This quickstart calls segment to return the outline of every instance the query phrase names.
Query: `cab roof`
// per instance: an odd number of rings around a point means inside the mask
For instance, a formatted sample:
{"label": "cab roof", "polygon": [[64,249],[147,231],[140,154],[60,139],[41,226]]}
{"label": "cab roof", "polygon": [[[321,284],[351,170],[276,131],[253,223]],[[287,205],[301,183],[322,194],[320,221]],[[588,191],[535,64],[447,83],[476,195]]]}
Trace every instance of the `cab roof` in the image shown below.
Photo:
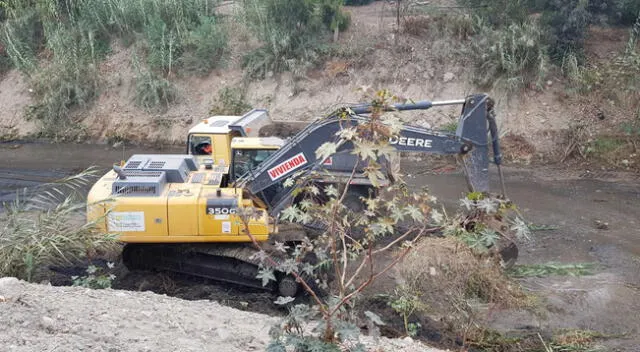
{"label": "cab roof", "polygon": [[240,149],[279,149],[285,144],[284,140],[277,137],[234,137],[231,142],[231,148]]}
{"label": "cab roof", "polygon": [[231,130],[228,126],[235,123],[243,117],[241,116],[213,116],[203,120],[190,129],[188,133],[207,133],[224,134],[228,134]]}

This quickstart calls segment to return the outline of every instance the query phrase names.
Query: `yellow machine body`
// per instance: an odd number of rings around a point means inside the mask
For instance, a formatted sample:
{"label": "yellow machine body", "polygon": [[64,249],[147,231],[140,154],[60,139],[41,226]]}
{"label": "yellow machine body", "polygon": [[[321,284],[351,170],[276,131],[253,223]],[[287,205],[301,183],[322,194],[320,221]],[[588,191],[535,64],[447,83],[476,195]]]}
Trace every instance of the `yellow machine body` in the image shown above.
{"label": "yellow machine body", "polygon": [[247,235],[245,226],[239,214],[247,208],[253,208],[252,215],[248,221],[249,231],[258,241],[264,241],[276,230],[270,226],[267,212],[255,206],[250,199],[242,199],[242,189],[223,188],[220,181],[227,171],[220,171],[221,167],[215,167],[211,171],[202,166],[199,170],[189,172],[184,183],[166,183],[158,195],[149,195],[113,194],[113,185],[119,175],[114,171],[108,172],[93,186],[88,196],[88,220],[97,222],[100,229],[104,232],[117,235],[120,241],[130,243],[170,243],[203,242],[250,242],[251,238]]}

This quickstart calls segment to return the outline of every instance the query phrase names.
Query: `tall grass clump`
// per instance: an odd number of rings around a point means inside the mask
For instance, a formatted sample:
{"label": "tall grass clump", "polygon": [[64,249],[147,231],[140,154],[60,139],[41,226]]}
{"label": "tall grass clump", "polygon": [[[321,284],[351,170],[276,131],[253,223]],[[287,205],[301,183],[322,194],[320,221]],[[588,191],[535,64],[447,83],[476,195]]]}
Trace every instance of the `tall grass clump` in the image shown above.
{"label": "tall grass clump", "polygon": [[36,93],[36,103],[31,109],[31,115],[42,121],[44,134],[56,136],[69,130],[65,126],[75,123],[68,118],[71,109],[88,105],[99,94],[100,78],[99,65],[109,51],[110,45],[116,39],[127,45],[134,44],[143,51],[146,64],[153,73],[165,80],[177,73],[194,74],[205,74],[222,63],[227,49],[227,34],[214,13],[214,3],[210,0],[92,0],[79,1],[63,0],[3,1],[4,20],[0,39],[12,64],[30,77]]}
{"label": "tall grass clump", "polygon": [[136,73],[135,84],[135,91],[134,100],[137,106],[144,108],[147,111],[164,111],[169,105],[177,100],[177,91],[173,83],[157,72],[141,66],[138,58],[135,55],[132,61]]}
{"label": "tall grass clump", "polygon": [[86,223],[84,215],[86,204],[80,195],[82,190],[97,176],[93,168],[55,183],[42,185],[28,191],[18,192],[16,200],[6,205],[4,211],[0,213],[0,276],[12,276],[31,281],[35,279],[39,270],[48,265],[59,265],[72,264],[77,261],[107,249],[114,242],[105,235],[94,231],[94,223]]}
{"label": "tall grass clump", "polygon": [[263,45],[245,56],[243,64],[249,77],[263,78],[268,72],[292,71],[296,76],[300,76],[319,59],[322,53],[321,48],[331,29],[344,30],[348,24],[348,16],[342,13],[342,6],[340,2],[329,0],[244,0],[242,4],[242,15],[247,25],[257,38]]}
{"label": "tall grass clump", "polygon": [[548,60],[547,49],[544,43],[544,31],[534,21],[528,21],[521,24],[513,24],[499,29],[495,29],[488,26],[482,26],[476,40],[472,42],[471,51],[473,62],[475,63],[474,78],[475,83],[485,88],[498,87],[505,88],[512,91],[530,86],[541,86],[548,69]]}

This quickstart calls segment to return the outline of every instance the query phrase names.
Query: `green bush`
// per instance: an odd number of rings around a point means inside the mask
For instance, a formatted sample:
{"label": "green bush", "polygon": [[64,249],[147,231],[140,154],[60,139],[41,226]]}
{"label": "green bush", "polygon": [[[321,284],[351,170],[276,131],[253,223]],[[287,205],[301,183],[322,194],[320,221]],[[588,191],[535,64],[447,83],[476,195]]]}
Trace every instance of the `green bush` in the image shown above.
{"label": "green bush", "polygon": [[511,91],[532,85],[541,86],[546,74],[548,61],[546,48],[543,43],[544,33],[540,27],[534,22],[527,22],[520,24],[512,24],[501,29],[495,29],[485,26],[480,29],[477,39],[471,43],[471,53],[472,59],[475,64],[474,77],[475,83],[483,87],[493,87],[498,85]]}
{"label": "green bush", "polygon": [[218,67],[223,61],[228,44],[228,34],[223,30],[214,17],[202,17],[199,21],[200,24],[193,30],[189,34],[185,41],[185,53],[181,59],[183,66],[186,70],[201,74],[205,74],[209,72],[214,68]]}
{"label": "green bush", "polygon": [[40,68],[33,73],[34,90],[39,100],[32,110],[31,115],[43,123],[43,132],[45,136],[57,138],[68,134],[74,127],[74,122],[68,119],[69,110],[75,106],[85,106],[97,96],[99,91],[99,75],[97,66],[100,59],[104,56],[105,52],[94,32],[83,32],[62,27],[51,29],[48,37],[47,48],[54,54],[48,66]]}
{"label": "green bush", "polygon": [[210,115],[239,115],[245,113],[251,109],[251,105],[247,103],[244,89],[239,87],[225,87],[220,90],[215,106],[210,111]]}
{"label": "green bush", "polygon": [[549,53],[552,59],[557,62],[561,62],[564,57],[567,53],[582,53],[584,41],[588,24],[591,20],[591,15],[588,10],[588,2],[583,0],[549,0],[546,6],[541,19],[542,25],[548,28],[549,33],[547,42],[549,49]]}
{"label": "green bush", "polygon": [[36,10],[29,10],[19,17],[7,19],[2,29],[2,40],[7,54],[11,61],[13,66],[26,73],[33,72],[37,66],[36,56],[41,47],[42,43],[43,30],[42,25],[38,19]]}

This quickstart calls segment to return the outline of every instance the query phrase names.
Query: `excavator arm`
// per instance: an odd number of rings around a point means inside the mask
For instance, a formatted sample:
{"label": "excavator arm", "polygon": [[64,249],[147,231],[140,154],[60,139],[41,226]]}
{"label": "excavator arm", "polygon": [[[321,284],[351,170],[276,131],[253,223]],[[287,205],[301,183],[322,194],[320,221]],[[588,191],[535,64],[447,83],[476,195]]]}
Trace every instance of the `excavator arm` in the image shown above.
{"label": "excavator arm", "polygon": [[[466,99],[446,101],[423,101],[415,103],[391,105],[384,108],[389,111],[426,110],[436,106],[455,105],[462,105],[462,111],[455,134],[432,130],[414,126],[403,126],[397,136],[390,137],[389,142],[397,151],[455,155],[464,155],[463,161],[470,191],[489,192],[489,148],[492,147],[494,162],[500,170],[501,158],[493,102],[486,94],[470,95]],[[371,113],[372,105],[358,105],[349,107],[349,114],[346,118],[339,113],[335,113],[312,123],[295,135],[277,152],[273,154],[258,167],[237,181],[237,185],[244,188],[252,195],[267,206],[272,216],[278,213],[293,200],[294,187],[285,187],[284,181],[293,174],[305,174],[321,168],[324,161],[316,158],[316,150],[326,142],[338,143],[337,155],[351,155],[353,148],[352,143],[343,141],[337,136],[337,132],[346,127],[359,125],[368,121],[366,114]]]}

